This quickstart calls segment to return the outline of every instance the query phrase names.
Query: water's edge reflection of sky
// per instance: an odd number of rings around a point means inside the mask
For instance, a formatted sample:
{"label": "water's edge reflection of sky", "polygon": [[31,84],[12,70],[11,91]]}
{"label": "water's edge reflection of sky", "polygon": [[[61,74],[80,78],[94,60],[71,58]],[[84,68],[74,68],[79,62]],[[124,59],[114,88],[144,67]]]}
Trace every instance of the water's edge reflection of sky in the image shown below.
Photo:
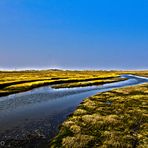
{"label": "water's edge reflection of sky", "polygon": [[37,88],[30,91],[25,92],[7,96],[5,97],[0,97],[0,138],[5,140],[10,138],[19,139],[23,139],[26,134],[38,130],[46,137],[49,139],[55,135],[57,131],[58,127],[66,118],[69,114],[73,112],[78,105],[82,102],[84,98],[94,95],[99,92],[103,92],[117,88],[144,83],[144,82],[148,82],[148,78],[141,77],[129,75],[123,75],[124,78],[128,78],[128,80],[107,84],[101,86],[81,87],[73,88],[57,89],[53,89],[49,86]]}

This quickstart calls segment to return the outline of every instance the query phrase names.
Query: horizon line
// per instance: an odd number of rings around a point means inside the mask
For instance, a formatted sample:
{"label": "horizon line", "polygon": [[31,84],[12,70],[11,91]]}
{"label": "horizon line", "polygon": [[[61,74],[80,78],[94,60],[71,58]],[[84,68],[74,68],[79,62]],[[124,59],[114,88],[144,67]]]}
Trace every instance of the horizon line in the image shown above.
{"label": "horizon line", "polygon": [[123,68],[124,69],[120,68],[61,68],[57,67],[47,68],[31,68],[27,67],[29,68],[0,68],[0,71],[40,71],[44,70],[42,71],[49,70],[59,70],[63,71],[61,70],[66,71],[66,70],[77,71],[84,71],[82,70],[87,71],[144,71],[148,70],[148,69],[144,68],[140,68],[142,69],[138,68],[137,69],[135,68],[131,68],[127,69],[129,68],[125,69]]}

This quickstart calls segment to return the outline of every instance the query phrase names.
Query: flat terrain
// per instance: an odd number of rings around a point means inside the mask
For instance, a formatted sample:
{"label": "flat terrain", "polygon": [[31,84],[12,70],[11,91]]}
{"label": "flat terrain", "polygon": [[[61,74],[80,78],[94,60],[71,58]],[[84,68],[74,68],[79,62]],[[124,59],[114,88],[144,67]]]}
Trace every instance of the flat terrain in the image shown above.
{"label": "flat terrain", "polygon": [[0,72],[0,96],[16,93],[29,90],[38,87],[48,85],[53,85],[51,86],[55,88],[70,87],[74,87],[96,85],[100,85],[105,83],[114,82],[115,82],[123,79],[119,78],[119,74],[114,72],[98,71],[69,71],[49,70],[43,71],[22,71],[18,72],[14,71],[10,72]]}
{"label": "flat terrain", "polygon": [[41,71],[9,71],[11,72],[5,71],[0,71],[0,96],[3,96],[16,93],[25,91],[42,86],[48,85],[52,85],[53,88],[57,88],[76,87],[86,86],[97,85],[101,85],[107,83],[115,82],[120,81],[125,79],[118,77],[122,74],[127,74],[125,73],[144,76],[148,76],[148,71],[73,71],[53,70],[43,70]]}
{"label": "flat terrain", "polygon": [[148,84],[138,85],[139,86],[127,87],[113,90],[108,92],[100,93],[96,94],[96,95],[86,99],[82,102],[74,113],[61,125],[59,134],[54,138],[50,145],[52,147],[79,148],[88,147],[96,147],[111,148],[109,147],[117,148],[121,147],[130,148],[136,147],[141,148],[146,148],[148,145],[148,137],[147,139],[148,131]]}
{"label": "flat terrain", "polygon": [[[107,148],[114,147],[116,148],[121,147],[125,147],[129,148],[136,147],[143,148],[147,147],[148,143],[147,134],[148,136],[148,117],[147,119],[148,111],[147,101],[148,97],[148,85],[146,82],[145,84],[117,89],[108,92],[100,93],[96,94],[96,95],[86,99],[80,104],[74,113],[70,115],[66,121],[60,126],[60,130],[57,136],[51,141],[50,146],[54,148],[59,147],[71,148],[96,147],[100,147]],[[45,70],[41,71],[10,71],[12,72],[4,71],[0,71],[0,96],[5,96],[11,94],[17,93],[30,90],[42,86],[49,85],[54,88],[63,88],[78,87],[99,85],[125,80],[119,76],[125,74],[130,74],[148,77],[148,71],[73,71],[51,70]]]}

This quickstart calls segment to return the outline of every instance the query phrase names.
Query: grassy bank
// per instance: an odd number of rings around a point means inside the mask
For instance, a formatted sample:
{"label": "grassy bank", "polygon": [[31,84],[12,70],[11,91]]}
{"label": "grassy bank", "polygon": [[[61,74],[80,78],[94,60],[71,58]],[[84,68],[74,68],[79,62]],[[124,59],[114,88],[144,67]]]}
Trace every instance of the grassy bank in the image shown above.
{"label": "grassy bank", "polygon": [[87,99],[81,103],[75,112],[61,125],[59,133],[52,141],[50,144],[51,147],[79,148],[96,147],[109,148],[111,147],[116,148],[121,147],[130,148],[135,147],[142,148],[146,148],[148,144],[148,137],[147,139],[148,132],[148,96],[148,84],[139,85],[131,87],[127,87],[120,89],[113,90],[108,92],[100,93]]}
{"label": "grassy bank", "polygon": [[76,71],[48,70],[43,70],[41,71],[9,71],[11,72],[5,71],[0,71],[0,96],[3,96],[16,93],[25,91],[42,86],[48,85],[52,85],[53,88],[58,88],[79,87],[97,85],[101,85],[107,83],[115,82],[123,80],[125,80],[119,77],[122,74],[132,74],[144,76],[148,76],[148,71]]}
{"label": "grassy bank", "polygon": [[38,87],[48,85],[53,85],[51,86],[55,88],[68,87],[86,86],[95,85],[100,85],[110,81],[111,82],[122,80],[117,73],[113,72],[99,71],[61,71],[49,70],[46,70],[42,71],[30,71],[10,72],[0,72],[0,96],[16,93],[25,91]]}

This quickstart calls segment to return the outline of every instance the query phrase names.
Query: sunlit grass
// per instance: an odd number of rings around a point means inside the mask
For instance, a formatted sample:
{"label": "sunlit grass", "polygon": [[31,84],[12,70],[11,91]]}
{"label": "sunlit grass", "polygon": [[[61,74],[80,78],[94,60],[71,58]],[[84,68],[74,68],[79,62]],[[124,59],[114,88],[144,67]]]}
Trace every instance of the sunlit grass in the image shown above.
{"label": "sunlit grass", "polygon": [[84,86],[99,85],[108,82],[110,82],[122,80],[122,79],[117,77],[119,77],[119,74],[114,73],[116,72],[96,71],[61,71],[49,70],[46,70],[42,71],[30,71],[10,72],[0,72],[0,96],[24,91],[32,89],[38,87],[48,85],[53,85],[51,86],[55,88],[70,87],[75,87]]}
{"label": "sunlit grass", "polygon": [[38,87],[48,85],[52,85],[53,88],[57,88],[80,87],[96,85],[101,85],[107,83],[115,82],[120,81],[125,79],[118,77],[122,74],[126,74],[126,73],[138,75],[143,76],[148,76],[148,71],[72,71],[52,70],[43,70],[41,71],[16,71],[4,72],[0,71],[0,96],[16,93],[29,90]]}
{"label": "sunlit grass", "polygon": [[[75,147],[73,148],[90,147],[105,147],[103,148],[112,147],[134,147],[135,145],[140,148],[146,147],[148,145],[146,136],[148,135],[147,122],[148,124],[147,111],[148,85],[146,84],[144,85],[124,88],[98,94],[87,99],[82,102],[78,108],[61,126],[59,134],[55,137],[51,143],[51,147],[64,147],[68,148]],[[41,86],[50,85],[54,88],[77,87],[89,86],[115,82],[125,80],[119,77],[122,74],[131,74],[148,77],[148,71],[65,71],[45,70],[43,71],[31,71],[9,72],[0,72],[0,96],[16,93],[29,90]]]}
{"label": "sunlit grass", "polygon": [[116,148],[121,147],[131,148],[133,147],[146,148],[148,144],[148,137],[147,139],[148,131],[148,99],[148,84],[142,84],[144,85],[133,86],[102,93],[99,93],[96,95],[86,99],[81,103],[75,112],[61,125],[59,133],[52,141],[50,144],[51,147],[79,148],[88,147],[99,147],[108,148],[112,147]]}

